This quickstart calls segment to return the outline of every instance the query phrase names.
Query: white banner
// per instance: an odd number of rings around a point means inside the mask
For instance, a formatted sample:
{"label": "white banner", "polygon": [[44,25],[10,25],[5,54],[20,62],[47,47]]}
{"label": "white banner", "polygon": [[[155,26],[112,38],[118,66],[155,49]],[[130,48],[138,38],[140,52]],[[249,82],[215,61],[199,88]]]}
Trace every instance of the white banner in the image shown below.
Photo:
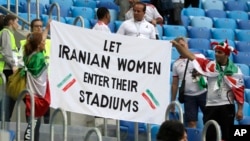
{"label": "white banner", "polygon": [[68,25],[54,21],[51,21],[51,41],[50,72],[49,77],[51,93],[51,107],[56,108],[60,107],[67,111],[84,114],[108,118],[140,122],[160,124],[165,120],[165,112],[170,100],[169,88],[171,53],[171,43],[167,41],[151,40],[113,34],[109,34],[104,32],[85,29],[75,26]]}

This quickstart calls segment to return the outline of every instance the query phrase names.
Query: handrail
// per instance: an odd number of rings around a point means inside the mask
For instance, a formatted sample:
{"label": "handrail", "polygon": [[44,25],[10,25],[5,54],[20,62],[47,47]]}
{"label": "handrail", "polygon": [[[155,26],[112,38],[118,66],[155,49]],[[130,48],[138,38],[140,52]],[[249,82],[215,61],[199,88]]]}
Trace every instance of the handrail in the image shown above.
{"label": "handrail", "polygon": [[116,131],[117,137],[117,141],[120,141],[121,140],[120,135],[120,121],[118,120],[116,120]]}
{"label": "handrail", "polygon": [[28,9],[27,14],[28,22],[30,22],[30,14],[31,12],[30,5],[31,1],[30,3],[31,0],[27,0],[27,5]]}
{"label": "handrail", "polygon": [[177,106],[179,113],[179,121],[182,123],[184,123],[183,116],[183,111],[181,106],[179,102],[175,101],[172,101],[167,108],[165,116],[166,121],[167,120],[169,120],[169,113],[171,112],[171,108],[173,104],[174,105]]}
{"label": "handrail", "polygon": [[75,26],[80,19],[81,25],[84,29],[84,18],[81,16],[78,16],[74,19],[73,26],[74,24]]}
{"label": "handrail", "polygon": [[17,116],[16,131],[17,132],[16,141],[20,141],[20,131],[21,133],[20,125],[21,121],[20,120],[21,116],[20,111],[21,113],[21,108],[20,101],[22,101],[24,96],[27,94],[31,95],[30,96],[31,106],[31,110],[30,121],[28,122],[31,122],[31,136],[30,140],[33,141],[34,139],[34,110],[35,112],[34,107],[35,100],[34,102],[34,96],[33,94],[28,91],[30,90],[23,90],[18,97],[17,102],[16,100],[17,108]]}
{"label": "handrail", "polygon": [[139,130],[139,124],[140,123],[136,122],[134,124],[134,141],[138,141],[139,139],[138,140],[139,136],[139,132],[138,134]]}
{"label": "handrail", "polygon": [[206,122],[202,131],[202,141],[205,141],[206,139],[206,133],[209,126],[213,124],[215,126],[216,132],[217,138],[216,136],[216,141],[221,141],[221,132],[219,124],[214,120],[210,120]]}
{"label": "handrail", "polygon": [[97,137],[98,137],[98,141],[102,141],[102,138],[101,133],[99,129],[95,127],[95,128],[90,129],[86,134],[84,138],[84,141],[89,141],[90,136],[92,133],[96,133]]}
{"label": "handrail", "polygon": [[40,11],[39,0],[36,0],[36,18],[39,19],[41,19],[39,17],[40,13],[39,9]]}
{"label": "handrail", "polygon": [[67,141],[67,117],[66,113],[63,109],[59,108],[57,108],[53,113],[51,118],[50,129],[50,141],[54,141],[54,121],[55,117],[59,111],[60,112],[61,112],[63,119],[63,141]]}
{"label": "handrail", "polygon": [[2,104],[1,102],[2,106],[1,104],[2,109],[1,110],[1,115],[2,113],[1,117],[2,121],[1,119],[1,129],[3,129],[4,131],[5,127],[5,99],[6,95],[5,90],[6,92],[5,88],[6,90],[6,77],[2,71],[0,74],[2,81],[2,92],[1,90],[2,94],[1,93],[2,97]]}
{"label": "handrail", "polygon": [[147,141],[151,141],[151,134],[152,136],[151,131],[151,124],[148,123],[147,126]]}
{"label": "handrail", "polygon": [[108,132],[107,134],[107,127],[108,121],[107,123],[107,118],[103,118],[104,126],[104,136],[107,136]]}
{"label": "handrail", "polygon": [[49,17],[51,20],[52,12],[53,8],[56,7],[57,9],[57,20],[60,21],[60,7],[58,3],[54,3],[52,4],[51,5],[49,11]]}
{"label": "handrail", "polygon": [[4,11],[16,16],[18,19],[22,21],[23,25],[22,24],[22,29],[23,31],[26,24],[29,26],[30,26],[30,23],[26,20],[20,17],[11,11],[4,7],[0,5],[0,9],[3,10],[4,10]]}
{"label": "handrail", "polygon": [[[18,16],[19,10],[19,6],[18,8],[19,4],[19,0],[16,0],[15,3],[16,16],[17,14]],[[9,10],[10,10],[10,9],[9,8]]]}

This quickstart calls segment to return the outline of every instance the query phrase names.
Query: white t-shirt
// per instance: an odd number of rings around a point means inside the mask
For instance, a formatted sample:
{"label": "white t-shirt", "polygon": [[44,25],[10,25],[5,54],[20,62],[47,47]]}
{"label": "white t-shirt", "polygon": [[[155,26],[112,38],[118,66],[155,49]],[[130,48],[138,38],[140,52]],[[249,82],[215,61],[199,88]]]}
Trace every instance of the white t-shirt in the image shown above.
{"label": "white t-shirt", "polygon": [[95,30],[104,31],[110,33],[111,33],[111,31],[109,27],[104,23],[101,21],[97,21],[97,22],[93,28],[91,29]]}
{"label": "white t-shirt", "polygon": [[[201,90],[198,85],[198,80],[192,77],[192,72],[194,68],[192,63],[193,62],[189,61],[186,73],[185,80],[186,80],[185,87],[185,95],[194,96],[202,94],[207,91],[206,90],[206,89]],[[177,77],[179,78],[179,82],[181,85],[182,80],[183,80],[185,68],[187,63],[187,58],[180,58],[174,62],[173,67],[172,75],[173,77]],[[199,57],[204,57],[205,59],[205,56],[201,54],[199,54]],[[198,54],[195,55],[198,56]],[[206,79],[205,76],[204,79]]]}
{"label": "white t-shirt", "polygon": [[119,28],[117,32],[117,34],[121,34],[124,35],[137,37],[141,38],[152,39],[156,39],[155,34],[155,29],[153,25],[145,20],[139,21],[140,22],[136,21],[135,21],[132,17],[132,19],[124,21]]}

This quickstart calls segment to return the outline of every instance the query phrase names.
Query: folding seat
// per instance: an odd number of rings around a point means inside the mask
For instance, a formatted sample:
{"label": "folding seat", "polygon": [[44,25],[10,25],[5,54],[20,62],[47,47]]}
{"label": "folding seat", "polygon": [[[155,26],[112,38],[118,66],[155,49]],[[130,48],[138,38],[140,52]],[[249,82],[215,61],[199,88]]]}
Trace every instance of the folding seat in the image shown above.
{"label": "folding seat", "polygon": [[97,8],[102,7],[106,7],[108,9],[113,9],[117,11],[118,13],[120,10],[119,6],[115,3],[110,1],[108,1],[104,2],[106,1],[99,1],[101,2],[97,3]]}
{"label": "folding seat", "polygon": [[186,128],[188,140],[191,141],[202,141],[202,129],[194,128]]}
{"label": "folding seat", "polygon": [[94,19],[95,17],[95,13],[94,9],[87,7],[71,7],[72,18],[73,17],[82,16],[83,18],[88,19]]}
{"label": "folding seat", "polygon": [[[60,16],[63,17],[71,16],[70,11],[72,5],[68,5],[57,3],[60,8]],[[58,12],[56,7],[53,7],[52,12],[51,10],[51,15],[55,16],[59,13]],[[47,15],[49,15],[50,13],[50,9],[52,5],[53,4],[47,4],[49,5],[45,5],[46,11],[47,11]]]}
{"label": "folding seat", "polygon": [[180,55],[176,48],[172,48],[172,52],[171,55],[172,53],[171,59],[174,60],[178,59],[180,56]]}
{"label": "folding seat", "polygon": [[188,31],[187,29],[188,33],[188,37],[191,38],[201,38],[210,39],[211,37],[211,32],[209,28],[203,27],[188,27]]}
{"label": "folding seat", "polygon": [[50,0],[50,4],[57,3],[60,5],[62,4],[63,5],[73,6],[73,1],[71,0]]}
{"label": "folding seat", "polygon": [[190,7],[188,8],[183,8],[183,9],[182,11],[183,15],[190,17],[188,16],[205,16],[205,12],[202,8],[198,8]]}
{"label": "folding seat", "polygon": [[205,51],[206,50],[212,49],[211,48],[210,41],[209,39],[199,38],[190,38],[188,41],[189,50],[190,49],[200,49]]}
{"label": "folding seat", "polygon": [[169,37],[176,37],[181,36],[186,37],[187,33],[187,31],[185,27],[184,26],[170,25],[163,25],[163,35]]}
{"label": "folding seat", "polygon": [[[134,135],[135,131],[134,126],[135,122],[121,120],[119,121],[120,123],[120,130],[121,132],[125,132],[127,135],[127,139],[125,140],[134,140]],[[138,123],[138,133],[146,133],[147,130],[146,125],[145,123]]]}
{"label": "folding seat", "polygon": [[181,17],[182,25],[186,27],[190,25],[190,18],[187,16],[181,15]]}
{"label": "folding seat", "polygon": [[[30,13],[35,14],[36,14],[37,10],[37,6],[36,2],[31,2],[30,5]],[[46,12],[46,10],[45,5],[44,5],[40,3],[38,4],[39,8],[38,6],[39,10],[39,16],[41,14],[45,14]],[[22,6],[23,13],[28,13],[28,7],[27,2],[24,2],[20,3],[21,8]]]}
{"label": "folding seat", "polygon": [[210,10],[206,10],[205,13],[206,17],[215,18],[226,18],[227,16],[225,11],[216,9],[208,9]]}
{"label": "folding seat", "polygon": [[203,119],[203,114],[200,110],[200,112],[198,112],[198,119],[197,124],[197,128],[202,130],[204,126]]}
{"label": "folding seat", "polygon": [[245,99],[245,103],[246,101],[249,105],[250,103],[250,89],[247,89],[247,87],[244,91]]}
{"label": "folding seat", "polygon": [[223,1],[213,0],[206,0],[202,2],[203,9],[207,10],[212,9],[224,10],[224,5]]}
{"label": "folding seat", "polygon": [[[30,22],[35,19],[37,18],[41,19],[40,18],[40,15],[38,18],[37,15],[35,14],[30,14],[30,21],[28,21],[28,13],[18,13],[18,16],[29,22]],[[20,20],[18,20],[18,23],[22,26],[24,24],[26,23],[24,23]],[[27,25],[24,26],[25,29],[29,29],[29,26]]]}
{"label": "folding seat", "polygon": [[236,29],[237,27],[237,25],[236,20],[227,18],[214,18],[213,23],[214,28],[223,28]]}
{"label": "folding seat", "polygon": [[157,139],[156,139],[160,126],[161,125],[151,125],[151,140],[153,141],[157,141]]}
{"label": "folding seat", "polygon": [[237,20],[237,25],[238,29],[243,29],[250,30],[250,20]]}
{"label": "folding seat", "polygon": [[244,76],[244,84],[246,89],[250,89],[250,76]]}
{"label": "folding seat", "polygon": [[115,28],[115,33],[116,33],[123,21],[116,20],[115,22],[114,20]]}
{"label": "folding seat", "polygon": [[110,21],[113,22],[117,20],[118,20],[118,14],[117,10],[113,9],[108,9],[111,17]]}
{"label": "folding seat", "polygon": [[[41,19],[43,22],[43,26],[45,27],[48,22],[50,18],[49,19],[49,15],[43,14],[41,15]],[[60,17],[60,22],[65,23],[66,23],[66,21],[64,17]],[[57,16],[51,16],[51,19],[54,20],[58,20]]]}
{"label": "folding seat", "polygon": [[89,7],[95,9],[97,6],[97,2],[94,0],[74,0],[73,2],[73,6],[80,7]]}
{"label": "folding seat", "polygon": [[[65,17],[65,20],[67,24],[73,25],[74,21],[76,17]],[[91,27],[90,21],[87,19],[83,18],[84,22],[83,24],[84,26],[83,27],[86,28],[90,29]],[[82,24],[79,20],[76,24],[76,26],[82,27],[82,26]]]}
{"label": "folding seat", "polygon": [[196,27],[203,27],[212,28],[213,26],[213,22],[211,18],[203,16],[193,16],[189,18],[191,19],[191,21],[190,25]]}
{"label": "folding seat", "polygon": [[245,64],[237,63],[235,63],[241,70],[243,74],[247,76],[250,75],[249,68],[249,66]]}
{"label": "folding seat", "polygon": [[235,34],[233,29],[223,28],[213,28],[211,29],[212,39],[221,39],[226,40],[224,39],[233,40],[235,39]]}
{"label": "folding seat", "polygon": [[163,33],[163,29],[162,25],[157,24],[156,27],[158,31],[158,35],[160,40],[162,40]]}
{"label": "folding seat", "polygon": [[241,41],[250,41],[250,30],[245,30],[235,29],[236,40]]}
{"label": "folding seat", "polygon": [[246,64],[246,65],[250,66],[250,60],[249,62],[250,58],[250,52],[238,52],[238,54],[237,55],[233,54],[233,62],[236,63]]}
{"label": "folding seat", "polygon": [[241,11],[247,11],[248,10],[246,2],[240,1],[230,0],[232,1],[224,1],[225,12],[226,11],[232,11],[236,10]]}
{"label": "folding seat", "polygon": [[227,13],[227,18],[231,18],[237,20],[239,19],[242,20],[240,19],[244,20],[248,20],[248,13],[244,11],[229,11],[225,12]]}
{"label": "folding seat", "polygon": [[250,41],[236,41],[235,48],[237,50],[241,52],[250,52]]}

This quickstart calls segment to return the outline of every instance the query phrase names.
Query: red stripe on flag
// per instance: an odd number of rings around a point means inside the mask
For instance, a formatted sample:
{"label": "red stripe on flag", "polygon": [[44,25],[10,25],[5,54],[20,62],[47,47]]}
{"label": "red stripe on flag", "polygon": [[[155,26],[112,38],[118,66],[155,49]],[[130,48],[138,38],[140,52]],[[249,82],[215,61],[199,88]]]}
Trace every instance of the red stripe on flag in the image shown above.
{"label": "red stripe on flag", "polygon": [[63,86],[63,90],[64,92],[68,90],[66,89],[69,89],[76,81],[76,79],[71,80],[64,88]]}
{"label": "red stripe on flag", "polygon": [[144,98],[148,103],[152,109],[155,109],[156,108],[152,102],[149,98],[145,93],[142,93],[142,95]]}

